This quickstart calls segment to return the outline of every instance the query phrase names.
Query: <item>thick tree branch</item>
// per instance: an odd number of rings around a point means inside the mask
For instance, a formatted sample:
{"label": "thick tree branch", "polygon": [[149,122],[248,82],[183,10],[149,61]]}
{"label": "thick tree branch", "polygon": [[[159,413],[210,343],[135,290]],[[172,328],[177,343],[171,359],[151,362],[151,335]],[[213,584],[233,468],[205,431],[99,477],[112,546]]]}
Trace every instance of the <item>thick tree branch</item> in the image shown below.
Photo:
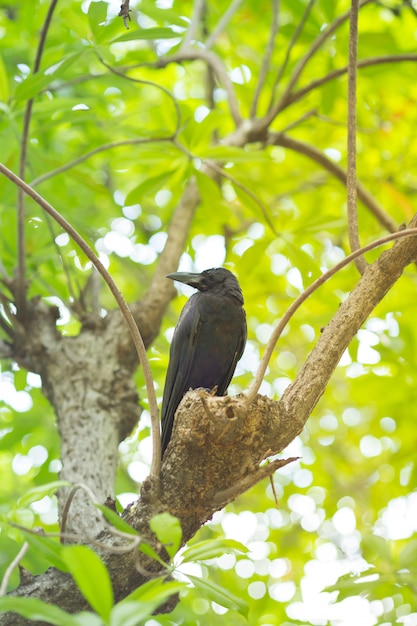
{"label": "thick tree branch", "polygon": [[409,228],[383,237],[353,252],[329,270],[323,274],[305,289],[292,303],[286,311],[273,331],[265,349],[262,359],[251,385],[247,393],[247,403],[249,404],[255,399],[264,378],[269,363],[277,343],[289,321],[300,307],[314,292],[339,271],[360,256],[369,251],[394,240],[417,235],[417,229],[413,228]]}
{"label": "thick tree branch", "polygon": [[[391,250],[382,253],[378,260],[367,268],[359,282],[348,298],[340,306],[337,312],[325,329],[296,379],[285,391],[281,403],[285,409],[298,424],[303,425],[324,391],[331,375],[348,345],[373,310],[400,277],[405,267],[417,260],[417,237],[405,237],[397,242]],[[409,228],[417,227],[417,214],[410,223]]]}

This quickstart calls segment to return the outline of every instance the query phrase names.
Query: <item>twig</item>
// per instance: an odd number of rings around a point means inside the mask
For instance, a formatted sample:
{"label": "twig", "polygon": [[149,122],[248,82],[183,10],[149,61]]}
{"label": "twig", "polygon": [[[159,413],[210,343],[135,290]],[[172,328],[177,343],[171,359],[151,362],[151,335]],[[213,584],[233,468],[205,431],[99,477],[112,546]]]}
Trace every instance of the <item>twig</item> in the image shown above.
{"label": "twig", "polygon": [[212,169],[223,177],[230,181],[234,186],[240,189],[257,204],[258,207],[260,208],[266,222],[270,228],[273,233],[277,236],[279,235],[268,213],[267,208],[257,195],[248,187],[241,182],[229,173],[212,161],[202,159],[202,163],[203,161],[207,167]]}
{"label": "twig", "polygon": [[213,497],[213,502],[216,506],[223,505],[230,502],[256,484],[264,478],[270,476],[279,469],[295,461],[299,460],[299,457],[292,457],[287,459],[277,459],[259,467],[254,472],[249,474],[240,480],[239,482],[225,490],[217,492]]}
{"label": "twig", "polygon": [[7,568],[2,580],[0,587],[0,598],[6,594],[8,584],[13,571],[17,567],[29,548],[28,542],[24,542],[21,548],[14,559],[12,561]]}
{"label": "twig", "polygon": [[[328,158],[325,154],[313,146],[292,138],[284,134],[278,133],[270,133],[268,137],[268,142],[273,145],[277,145],[288,148],[306,156],[324,167],[341,182],[346,185],[346,171],[336,163]],[[358,197],[384,227],[390,232],[395,232],[399,229],[397,225],[383,209],[369,191],[358,181],[357,186]]]}
{"label": "twig", "polygon": [[[290,123],[286,126],[280,130],[280,134],[285,133],[294,128],[295,128],[311,117],[315,117],[319,118],[321,116],[318,116],[317,109],[313,109],[305,113],[299,118]],[[343,124],[343,127],[345,127],[345,124]]]}
{"label": "twig", "polygon": [[250,117],[253,118],[256,116],[259,100],[270,66],[271,60],[275,45],[275,39],[278,31],[279,23],[278,25],[279,13],[279,0],[273,0],[272,5],[272,21],[269,38],[263,60],[261,66],[253,100],[250,111]]}
{"label": "twig", "polygon": [[305,10],[301,19],[298,23],[297,27],[287,48],[286,53],[283,64],[281,66],[278,72],[273,86],[268,112],[271,111],[274,105],[276,91],[287,66],[291,55],[291,52],[296,42],[302,31],[307,20],[311,10],[316,0],[310,0]]}
{"label": "twig", "polygon": [[95,155],[108,150],[129,145],[137,145],[150,143],[167,142],[171,142],[175,137],[175,135],[166,137],[144,138],[122,140],[108,143],[98,147],[61,166],[34,179],[29,183],[31,187],[35,187],[43,182],[76,166]]}
{"label": "twig", "polygon": [[123,0],[118,15],[119,16],[123,18],[124,25],[126,29],[130,29],[129,28],[128,22],[132,20],[130,15],[131,11],[129,7],[130,0]]}
{"label": "twig", "polygon": [[[16,282],[16,291],[15,295],[17,311],[24,321],[26,314],[26,261],[25,238],[25,210],[24,193],[21,188],[18,188],[17,213],[18,224],[17,225],[17,237],[18,259]],[[30,125],[34,98],[30,98],[27,102],[24,118],[21,145],[21,152],[19,166],[19,176],[24,180],[27,160],[27,153]],[[36,74],[39,70],[47,34],[57,2],[59,0],[51,0],[41,32],[35,59],[33,70],[33,74]]]}
{"label": "twig", "polygon": [[[112,554],[126,554],[137,548],[141,542],[141,538],[137,535],[129,533],[123,533],[109,524],[108,529],[110,533],[122,538],[131,540],[130,544],[126,546],[110,546],[102,542],[97,541],[94,537],[90,537],[75,533],[68,533],[48,532],[42,533],[44,537],[57,538],[55,537],[76,543],[83,544],[88,543],[89,546],[93,546]],[[10,526],[28,534],[35,535],[39,534],[35,529],[31,529],[12,522],[10,522]]]}
{"label": "twig", "polygon": [[[349,43],[348,82],[348,107],[347,150],[347,174],[346,178],[347,194],[347,204],[348,230],[350,246],[352,252],[359,249],[361,245],[360,244],[357,205],[356,148],[356,84],[357,62],[358,32],[358,0],[351,0],[351,7]],[[354,262],[360,274],[364,272],[367,266],[367,263],[363,256],[358,256]]]}
{"label": "twig", "polygon": [[246,401],[248,406],[255,399],[263,380],[270,359],[275,348],[276,344],[284,329],[294,314],[305,300],[323,284],[344,267],[357,258],[362,254],[394,240],[405,237],[417,235],[417,228],[410,228],[394,233],[382,237],[353,252],[313,282],[289,307],[272,333],[253,381],[246,395]]}
{"label": "twig", "polygon": [[[264,120],[265,125],[269,125],[274,119],[278,113],[284,106],[291,93],[293,88],[298,81],[303,71],[307,64],[321,46],[333,33],[339,26],[349,18],[350,9],[342,14],[319,35],[307,52],[298,63],[294,71],[284,92],[279,101],[268,113]],[[358,3],[361,8],[375,0],[362,0]]]}
{"label": "twig", "polygon": [[97,56],[100,61],[109,71],[118,76],[126,80],[139,84],[147,86],[151,86],[161,91],[167,95],[172,101],[174,105],[176,112],[176,126],[173,134],[176,136],[180,129],[182,121],[181,110],[177,100],[173,94],[165,87],[162,85],[149,80],[139,79],[131,77],[119,70],[114,68],[110,65],[96,52]]}
{"label": "twig", "polygon": [[197,35],[200,24],[201,23],[205,8],[205,0],[194,0],[192,14],[189,27],[182,42],[181,49],[187,49],[191,42],[197,39]]}
{"label": "twig", "polygon": [[157,578],[164,575],[166,576],[172,569],[169,565],[163,562],[162,559],[156,559],[163,567],[159,570],[155,571],[151,571],[143,567],[140,562],[140,555],[138,550],[134,554],[134,559],[135,569],[147,579],[152,579]]}
{"label": "twig", "polygon": [[240,189],[258,205],[268,225],[276,236],[279,236],[268,214],[266,207],[260,199],[246,186],[211,160],[202,158],[192,153],[175,139],[174,143],[179,149],[192,159],[198,158],[208,168],[230,181],[235,186]]}
{"label": "twig", "polygon": [[91,248],[81,236],[65,219],[60,213],[32,188],[4,165],[0,162],[0,172],[21,188],[65,230],[79,247],[80,247],[102,276],[110,289],[117,302],[130,330],[143,372],[148,397],[151,420],[152,431],[153,457],[150,472],[151,476],[158,480],[160,470],[161,456],[160,431],[157,402],[149,362],[147,358],[146,351],[142,338],[134,318],[122,294],[110,274],[95,254]]}
{"label": "twig", "polygon": [[61,543],[64,543],[63,539],[64,539],[65,532],[69,511],[74,497],[77,491],[81,490],[86,493],[90,501],[94,504],[98,504],[96,497],[92,490],[86,484],[82,483],[78,483],[73,485],[66,499],[62,510],[61,519],[60,535]]}
{"label": "twig", "polygon": [[[66,533],[65,529],[69,512],[74,496],[78,490],[84,491],[93,505],[96,506],[99,504],[94,493],[85,483],[78,483],[73,485],[63,507],[62,514],[61,528],[59,534],[48,534],[48,536],[59,536],[62,544],[67,540],[76,541],[81,544],[86,538],[74,533]],[[115,536],[125,539],[131,540],[130,546],[108,546],[100,542],[93,541],[96,546],[104,549],[112,553],[123,554],[130,552],[139,546],[141,542],[139,535],[123,532],[116,528],[107,520],[102,511],[98,509],[100,514],[105,522],[110,533]],[[91,543],[91,539],[87,539]]]}
{"label": "twig", "polygon": [[[348,71],[348,66],[345,67],[334,70],[328,74],[321,78],[313,81],[306,86],[288,96],[285,102],[283,102],[277,110],[277,114],[290,105],[299,100],[305,95],[318,87],[347,73]],[[417,60],[417,54],[413,53],[406,53],[408,54],[387,55],[359,60],[357,64],[357,68],[360,69],[376,65],[388,63],[406,62],[410,61],[415,63]]]}
{"label": "twig", "polygon": [[238,103],[233,84],[223,63],[217,55],[213,51],[197,48],[187,48],[171,56],[159,59],[156,66],[160,68],[164,68],[171,63],[180,63],[184,61],[191,61],[200,60],[204,62],[212,68],[214,72],[226,93],[230,111],[235,124],[238,128],[242,122],[242,118],[239,111]]}
{"label": "twig", "polygon": [[222,33],[244,0],[233,0],[229,5],[210,35],[205,42],[205,46],[207,50],[211,48],[220,34]]}

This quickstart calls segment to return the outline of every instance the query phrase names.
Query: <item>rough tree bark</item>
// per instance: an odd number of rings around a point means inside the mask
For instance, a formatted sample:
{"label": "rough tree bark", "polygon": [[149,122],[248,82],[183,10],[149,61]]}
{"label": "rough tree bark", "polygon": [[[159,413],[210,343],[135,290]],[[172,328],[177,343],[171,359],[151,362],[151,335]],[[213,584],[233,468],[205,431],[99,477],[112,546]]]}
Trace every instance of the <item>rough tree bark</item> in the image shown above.
{"label": "rough tree bark", "polygon": [[[278,402],[259,395],[249,407],[244,396],[217,398],[199,390],[187,393],[177,411],[172,439],[165,455],[159,483],[144,481],[139,499],[124,511],[123,518],[163,554],[163,547],[157,544],[148,527],[149,519],[158,512],[167,511],[179,518],[183,529],[183,542],[189,540],[214,513],[263,478],[270,475],[288,461],[280,459],[261,464],[266,459],[279,453],[300,433],[322,394],[345,349],[375,307],[400,277],[405,267],[417,259],[417,237],[406,237],[398,242],[367,269],[356,286],[326,327],[298,375]],[[33,365],[45,361],[43,368],[48,396],[56,402],[57,394],[49,386],[51,368],[62,366],[61,359],[68,352],[65,365],[83,399],[84,419],[90,402],[96,399],[96,407],[106,406],[108,419],[112,420],[113,413],[120,413],[112,436],[115,441],[125,432],[137,416],[134,390],[130,383],[123,352],[109,348],[105,358],[113,357],[106,388],[112,388],[112,402],[106,399],[106,393],[97,394],[97,388],[87,392],[77,376],[77,367],[82,361],[85,347],[80,348],[77,360],[63,345],[54,328],[53,310],[46,310],[40,301],[33,301],[32,306],[34,328],[43,319],[41,338],[36,339]],[[27,579],[12,595],[36,597],[71,611],[80,611],[87,606],[69,576],[52,568],[41,575]],[[148,579],[135,567],[135,554],[119,555],[98,551],[110,569],[116,599],[120,599]],[[96,328],[84,331],[89,333],[117,335],[124,326],[114,322],[116,314]],[[109,479],[101,476],[98,482],[87,472],[83,479],[101,489],[100,496],[108,495],[104,490],[111,487]],[[84,529],[87,519],[91,525],[91,512],[77,505],[77,525]],[[27,620],[8,614],[0,617],[0,626],[27,624]],[[98,537],[101,542],[110,545],[118,541],[108,530],[103,530]],[[102,463],[103,459],[89,455],[89,472]],[[151,571],[160,566],[146,558],[140,565]],[[98,345],[96,335],[95,340],[101,351],[112,341],[103,337]],[[63,401],[67,410],[71,410],[76,400],[68,400],[64,393]],[[124,371],[122,379],[115,375],[124,362]],[[83,432],[96,430],[76,424]],[[409,226],[417,226],[417,215]],[[88,414],[88,425],[96,417]],[[83,335],[72,344],[77,346]],[[154,331],[144,337],[152,337]]]}

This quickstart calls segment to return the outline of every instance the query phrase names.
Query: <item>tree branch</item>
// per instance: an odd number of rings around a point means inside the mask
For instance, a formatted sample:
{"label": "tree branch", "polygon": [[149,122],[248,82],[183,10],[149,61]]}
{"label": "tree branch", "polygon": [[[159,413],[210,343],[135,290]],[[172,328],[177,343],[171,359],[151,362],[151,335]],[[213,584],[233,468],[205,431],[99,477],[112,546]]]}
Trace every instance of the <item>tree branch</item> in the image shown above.
{"label": "tree branch", "polygon": [[[263,121],[266,126],[269,126],[276,116],[284,107],[294,87],[298,81],[303,71],[307,64],[321,46],[334,32],[344,22],[350,17],[350,10],[349,10],[342,14],[319,35],[313,43],[311,47],[298,63],[294,71],[284,92],[279,101],[269,112],[265,117]],[[360,9],[374,0],[361,0],[359,4]]]}
{"label": "tree branch", "polygon": [[[334,70],[322,78],[314,80],[306,86],[291,94],[277,111],[277,114],[293,103],[299,101],[303,96],[317,88],[347,73],[348,71],[348,66]],[[387,63],[410,62],[416,63],[417,59],[417,54],[407,53],[406,54],[388,55],[359,60],[357,63],[357,68],[359,69]]]}
{"label": "tree branch", "polygon": [[[331,375],[348,345],[373,310],[400,277],[405,267],[417,259],[417,237],[405,236],[390,249],[382,254],[375,263],[367,267],[358,284],[346,300],[342,302],[337,312],[324,330],[296,379],[284,392],[281,403],[290,418],[295,420],[302,427],[323,393]],[[408,227],[415,229],[417,225],[417,216],[415,214]]]}
{"label": "tree branch", "polygon": [[234,15],[240,7],[244,0],[232,0],[228,7],[222,16],[210,35],[205,42],[205,46],[208,51],[214,44],[219,35],[223,32]]}
{"label": "tree branch", "polygon": [[[282,133],[269,133],[268,138],[268,143],[272,145],[276,145],[288,148],[309,158],[322,166],[346,186],[346,174],[345,170],[333,161],[329,159],[326,155],[315,147],[290,137]],[[358,197],[377,219],[379,223],[383,226],[390,232],[397,232],[398,226],[384,210],[370,192],[358,181],[357,184],[357,191]]]}
{"label": "tree branch", "polygon": [[[26,315],[26,261],[25,238],[25,212],[24,193],[22,189],[18,186],[17,218],[18,216],[17,233],[17,238],[18,260],[15,295],[16,301],[16,306],[21,319],[25,321]],[[27,159],[27,151],[31,118],[34,99],[33,97],[27,101],[24,117],[21,145],[21,152],[19,166],[19,175],[21,179],[25,179],[25,174]],[[33,74],[36,74],[39,70],[47,34],[57,2],[59,0],[51,0],[41,32],[34,64]]]}
{"label": "tree branch", "polygon": [[356,250],[318,278],[291,304],[272,333],[267,345],[260,364],[250,388],[247,393],[247,401],[248,405],[253,401],[257,394],[264,378],[269,362],[277,342],[288,323],[298,309],[307,299],[311,295],[322,285],[339,271],[365,253],[389,242],[406,237],[417,236],[417,228],[410,228],[383,237],[361,248]]}
{"label": "tree branch", "polygon": [[152,439],[154,451],[153,462],[151,468],[151,475],[156,478],[159,476],[160,462],[160,438],[159,415],[151,371],[144,344],[136,322],[125,300],[110,274],[86,242],[76,230],[41,196],[33,189],[2,164],[0,162],[0,171],[28,195],[60,225],[71,237],[76,244],[80,247],[102,276],[113,294],[127,323],[133,339],[143,371],[149,402],[152,425]]}
{"label": "tree branch", "polygon": [[181,47],[182,50],[188,48],[192,41],[197,39],[198,30],[202,21],[203,16],[205,8],[205,0],[194,0],[193,6],[193,10],[190,22],[190,25],[183,40]]}
{"label": "tree branch", "polygon": [[129,145],[140,145],[149,143],[170,142],[175,138],[175,134],[166,137],[142,138],[116,141],[108,143],[98,147],[61,166],[34,179],[29,183],[31,187],[35,187],[43,182],[76,166],[95,155],[108,150]]}
{"label": "tree branch", "polygon": [[164,68],[171,63],[181,63],[184,61],[191,61],[200,60],[210,66],[217,77],[220,83],[223,87],[226,93],[230,112],[237,128],[242,124],[242,118],[239,111],[239,107],[233,84],[229,77],[227,71],[219,57],[216,54],[209,50],[197,48],[187,48],[171,56],[159,59],[155,65],[159,68]]}
{"label": "tree branch", "polygon": [[252,118],[256,117],[259,99],[265,83],[266,78],[268,73],[275,44],[275,39],[278,31],[279,9],[279,0],[272,0],[272,20],[269,38],[264,56],[262,62],[255,91],[253,100],[250,111],[250,117]]}
{"label": "tree branch", "polygon": [[287,47],[285,56],[284,61],[280,67],[275,80],[273,87],[269,106],[268,113],[273,109],[276,91],[287,66],[291,55],[291,52],[296,42],[302,31],[307,20],[311,10],[316,0],[310,0],[306,8],[301,19],[298,23],[288,47]]}
{"label": "tree branch", "polygon": [[[347,192],[347,204],[348,228],[350,247],[352,252],[361,248],[359,234],[357,203],[356,151],[356,84],[357,62],[358,32],[358,0],[351,0],[350,30],[349,39],[348,89],[348,123],[347,154],[347,176],[346,180]],[[355,265],[361,275],[365,269],[367,264],[363,256],[355,257]]]}

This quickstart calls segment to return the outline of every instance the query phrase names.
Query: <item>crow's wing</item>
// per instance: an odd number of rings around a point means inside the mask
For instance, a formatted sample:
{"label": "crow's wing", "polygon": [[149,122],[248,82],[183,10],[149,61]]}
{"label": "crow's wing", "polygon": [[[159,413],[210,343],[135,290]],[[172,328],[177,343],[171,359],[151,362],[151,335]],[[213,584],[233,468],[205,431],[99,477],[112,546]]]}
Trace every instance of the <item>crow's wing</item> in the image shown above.
{"label": "crow's wing", "polygon": [[171,436],[175,412],[183,396],[188,389],[187,385],[194,362],[195,352],[198,341],[199,329],[201,325],[199,311],[196,300],[199,294],[194,294],[188,301],[182,311],[174,333],[170,349],[170,356],[164,390],[161,414],[162,418],[162,455],[165,450]]}

